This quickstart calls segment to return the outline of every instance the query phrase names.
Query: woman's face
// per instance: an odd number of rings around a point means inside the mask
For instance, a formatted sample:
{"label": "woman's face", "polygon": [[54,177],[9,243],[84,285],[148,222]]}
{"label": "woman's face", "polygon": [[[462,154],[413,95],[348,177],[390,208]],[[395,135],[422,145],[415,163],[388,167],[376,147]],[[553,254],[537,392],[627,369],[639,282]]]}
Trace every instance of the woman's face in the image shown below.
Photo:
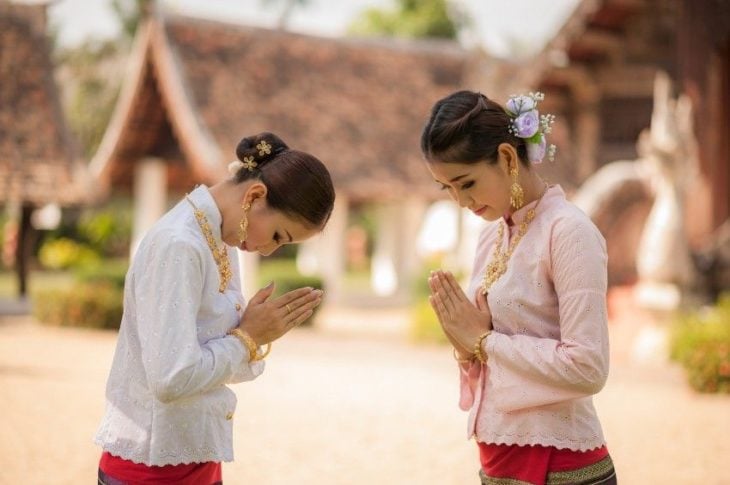
{"label": "woman's face", "polygon": [[511,183],[506,164],[501,161],[495,164],[490,164],[486,161],[481,161],[473,164],[445,163],[437,161],[429,161],[428,167],[433,177],[450,195],[461,207],[467,208],[481,218],[491,221],[496,220],[511,211],[509,190]]}
{"label": "woman's face", "polygon": [[227,228],[223,235],[223,241],[230,246],[235,246],[244,251],[257,252],[266,257],[271,254],[284,244],[299,243],[317,234],[319,230],[307,226],[298,219],[293,218],[278,210],[271,209],[266,202],[265,188],[263,192],[254,191],[248,192],[245,200],[251,200],[251,206],[246,215],[248,222],[246,239],[241,244],[240,237],[239,224],[244,215],[243,208],[239,209],[233,219],[234,224],[226,224]]}

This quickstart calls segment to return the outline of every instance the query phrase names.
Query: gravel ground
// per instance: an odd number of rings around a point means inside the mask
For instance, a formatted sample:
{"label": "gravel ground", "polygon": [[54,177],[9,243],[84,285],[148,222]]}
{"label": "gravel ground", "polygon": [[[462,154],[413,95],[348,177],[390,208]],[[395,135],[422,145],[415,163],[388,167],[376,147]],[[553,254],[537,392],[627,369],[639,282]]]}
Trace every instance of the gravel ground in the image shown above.
{"label": "gravel ground", "polygon": [[[351,325],[342,325],[347,331],[334,331],[332,323],[313,329],[298,329],[274,346],[263,377],[234,387],[240,400],[234,421],[236,462],[224,464],[224,484],[358,485],[363,484],[476,484],[478,463],[474,443],[465,439],[465,415],[457,407],[457,374],[448,348],[410,345],[400,331],[358,331]],[[0,446],[0,484],[75,484],[94,483],[99,451],[91,441],[102,413],[104,386],[115,344],[116,333],[40,326],[27,317],[0,317]],[[685,385],[681,371],[660,358],[637,358],[636,347],[657,332],[620,321],[612,323],[612,369],[608,384],[595,401],[622,484],[730,484],[730,396],[698,396]],[[402,324],[403,314],[391,310],[394,326]],[[360,311],[357,321],[367,323],[368,315]],[[388,315],[382,312],[374,316],[381,323]],[[344,312],[328,316],[345,319]]]}

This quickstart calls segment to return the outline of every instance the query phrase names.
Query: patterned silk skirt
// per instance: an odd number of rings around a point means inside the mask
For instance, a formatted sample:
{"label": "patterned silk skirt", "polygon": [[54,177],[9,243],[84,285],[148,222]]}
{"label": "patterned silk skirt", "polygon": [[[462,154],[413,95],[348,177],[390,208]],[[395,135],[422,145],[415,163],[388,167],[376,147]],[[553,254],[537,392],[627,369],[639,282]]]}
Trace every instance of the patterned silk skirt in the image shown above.
{"label": "patterned silk skirt", "polygon": [[149,466],[133,462],[104,452],[100,461],[98,473],[98,485],[160,485],[164,484],[177,485],[221,485],[222,468],[220,463],[216,462],[197,463],[159,466]]}
{"label": "patterned silk skirt", "polygon": [[617,483],[613,463],[605,446],[594,450],[581,452],[537,445],[533,446],[501,445],[478,443],[482,467],[480,471],[481,483],[485,485],[613,485]]}

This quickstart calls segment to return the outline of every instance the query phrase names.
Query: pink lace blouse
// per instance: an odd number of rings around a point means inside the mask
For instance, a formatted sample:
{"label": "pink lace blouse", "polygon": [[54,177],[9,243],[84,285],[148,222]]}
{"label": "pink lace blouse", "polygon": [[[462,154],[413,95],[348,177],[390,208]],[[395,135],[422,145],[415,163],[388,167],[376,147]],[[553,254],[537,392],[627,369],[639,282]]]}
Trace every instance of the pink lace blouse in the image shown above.
{"label": "pink lace blouse", "polygon": [[[606,382],[609,364],[606,300],[607,280],[606,268],[607,256],[604,238],[588,217],[566,199],[560,186],[550,186],[537,208],[535,218],[507,264],[507,271],[492,286],[487,297],[493,320],[493,331],[483,343],[488,360],[486,364],[461,364],[461,409],[469,410],[468,435],[481,442],[497,444],[540,445],[582,451],[594,449],[606,444],[591,396],[600,391]],[[479,290],[483,273],[493,254],[499,224],[507,224],[501,219],[486,226],[480,237],[468,293],[473,300]],[[512,238],[533,202],[513,214],[509,233]],[[502,248],[507,246],[506,230]]]}

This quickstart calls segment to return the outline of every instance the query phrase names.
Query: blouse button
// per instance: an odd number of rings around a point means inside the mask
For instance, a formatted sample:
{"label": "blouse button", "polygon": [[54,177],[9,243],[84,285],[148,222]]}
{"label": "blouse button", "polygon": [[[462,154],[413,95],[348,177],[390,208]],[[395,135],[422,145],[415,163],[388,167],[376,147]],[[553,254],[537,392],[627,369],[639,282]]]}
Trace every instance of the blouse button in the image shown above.
{"label": "blouse button", "polygon": [[242,307],[241,306],[240,304],[236,303],[235,307],[237,311],[240,311]]}
{"label": "blouse button", "polygon": [[230,412],[226,414],[226,420],[231,420],[233,418],[233,414],[234,413]]}

